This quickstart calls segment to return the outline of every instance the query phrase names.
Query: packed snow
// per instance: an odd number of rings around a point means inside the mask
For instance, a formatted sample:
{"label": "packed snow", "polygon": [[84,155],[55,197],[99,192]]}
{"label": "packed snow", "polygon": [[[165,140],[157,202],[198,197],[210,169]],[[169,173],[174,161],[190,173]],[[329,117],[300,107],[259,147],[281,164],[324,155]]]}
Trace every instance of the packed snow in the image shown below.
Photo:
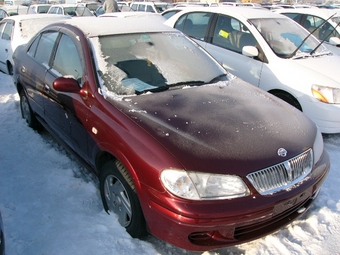
{"label": "packed snow", "polygon": [[309,212],[298,220],[277,232],[252,242],[232,247],[203,252],[191,252],[177,248],[151,236],[142,240],[131,238],[119,224],[115,215],[109,215],[103,210],[96,177],[83,167],[70,155],[45,131],[38,133],[27,127],[26,123],[21,117],[18,97],[11,76],[0,73],[0,205],[4,226],[7,255],[116,255],[131,254],[164,255],[218,255],[234,255],[243,254],[252,255],[305,254],[320,255],[330,254],[335,255],[340,253],[340,134],[324,136],[325,146],[331,158],[331,170],[316,201]]}

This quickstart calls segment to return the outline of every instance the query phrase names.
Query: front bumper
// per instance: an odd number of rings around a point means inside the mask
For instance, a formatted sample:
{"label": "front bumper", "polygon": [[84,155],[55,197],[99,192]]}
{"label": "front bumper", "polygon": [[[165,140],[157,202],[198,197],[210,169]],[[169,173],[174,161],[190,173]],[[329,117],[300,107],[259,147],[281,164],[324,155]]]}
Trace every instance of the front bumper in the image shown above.
{"label": "front bumper", "polygon": [[170,198],[173,208],[166,208],[159,202],[159,198],[151,199],[155,194],[154,190],[148,194],[150,198],[147,208],[143,209],[150,233],[159,238],[169,243],[184,249],[195,251],[204,251],[224,247],[231,246],[254,240],[274,232],[290,223],[308,211],[318,194],[319,190],[329,171],[330,167],[330,161],[328,153],[325,150],[320,160],[314,167],[310,175],[300,184],[296,187],[288,191],[284,191],[268,196],[262,196],[258,194],[254,194],[244,199],[240,199],[217,201],[180,201],[175,197]]}

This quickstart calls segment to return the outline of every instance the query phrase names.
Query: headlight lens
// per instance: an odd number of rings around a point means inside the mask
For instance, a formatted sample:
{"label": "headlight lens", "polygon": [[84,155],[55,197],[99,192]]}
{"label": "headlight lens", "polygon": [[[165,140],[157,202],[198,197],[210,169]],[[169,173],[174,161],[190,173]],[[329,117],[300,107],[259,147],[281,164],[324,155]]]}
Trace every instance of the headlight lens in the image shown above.
{"label": "headlight lens", "polygon": [[318,127],[316,137],[313,145],[314,159],[314,163],[318,162],[323,152],[324,148],[324,144],[322,135],[319,129]]}
{"label": "headlight lens", "polygon": [[312,88],[312,93],[315,98],[320,101],[325,103],[336,104],[340,103],[340,89],[336,88],[329,87],[317,85],[313,85]]}
{"label": "headlight lens", "polygon": [[239,176],[231,175],[212,174],[197,172],[189,172],[182,170],[167,169],[162,171],[161,176],[161,181],[168,191],[177,196],[188,199],[195,200],[205,200],[228,199],[250,195],[250,192],[248,188]]}

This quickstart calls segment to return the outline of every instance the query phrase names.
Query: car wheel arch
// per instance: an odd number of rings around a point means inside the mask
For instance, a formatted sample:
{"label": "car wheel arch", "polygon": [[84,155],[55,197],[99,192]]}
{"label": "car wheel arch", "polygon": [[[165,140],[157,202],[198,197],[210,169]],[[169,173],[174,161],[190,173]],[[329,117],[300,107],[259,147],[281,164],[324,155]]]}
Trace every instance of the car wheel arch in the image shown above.
{"label": "car wheel arch", "polygon": [[302,106],[301,105],[295,96],[288,92],[283,90],[275,89],[273,90],[267,91],[271,94],[279,98],[284,101],[293,106],[302,112],[303,112]]}
{"label": "car wheel arch", "polygon": [[[117,164],[121,164],[126,170],[128,174],[132,181],[133,189],[138,193],[136,194],[140,193],[140,189],[141,189],[140,185],[139,180],[135,171],[127,159],[121,160],[116,157],[112,154],[106,151],[102,151],[98,153],[97,152],[96,161],[95,159],[96,169],[99,177],[103,168],[106,164],[107,162],[111,161],[120,162]],[[130,181],[125,178],[128,183],[130,184]],[[125,177],[123,174],[122,175]]]}

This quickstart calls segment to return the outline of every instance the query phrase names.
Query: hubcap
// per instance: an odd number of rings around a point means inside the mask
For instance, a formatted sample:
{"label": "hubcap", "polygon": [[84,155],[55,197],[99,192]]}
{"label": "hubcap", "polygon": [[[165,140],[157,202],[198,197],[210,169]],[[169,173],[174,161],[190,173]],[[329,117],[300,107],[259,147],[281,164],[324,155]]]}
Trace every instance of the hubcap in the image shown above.
{"label": "hubcap", "polygon": [[109,175],[105,180],[104,187],[104,191],[106,202],[109,208],[109,211],[114,212],[118,216],[118,220],[120,224],[124,227],[126,227],[130,224],[132,216],[131,205],[129,197],[127,192],[120,180],[113,175]]}

